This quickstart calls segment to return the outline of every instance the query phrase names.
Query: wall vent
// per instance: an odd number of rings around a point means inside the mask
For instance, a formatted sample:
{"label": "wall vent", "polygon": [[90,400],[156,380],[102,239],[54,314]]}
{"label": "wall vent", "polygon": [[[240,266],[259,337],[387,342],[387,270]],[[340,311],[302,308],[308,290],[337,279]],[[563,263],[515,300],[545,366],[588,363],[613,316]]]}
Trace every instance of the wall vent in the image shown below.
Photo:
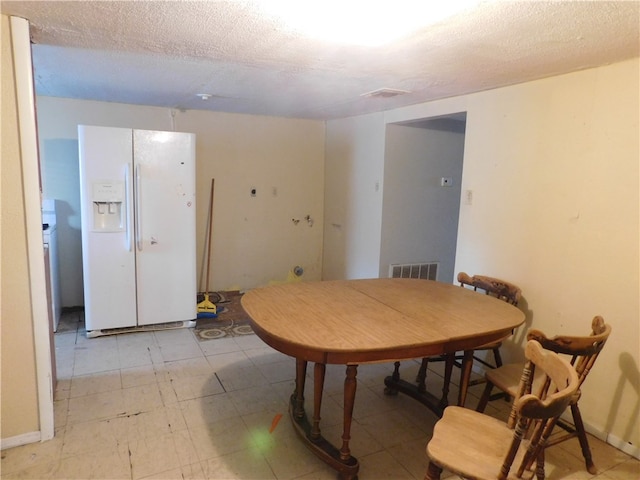
{"label": "wall vent", "polygon": [[413,278],[433,280],[437,280],[437,277],[439,262],[431,262],[429,263],[403,264],[391,264],[389,267],[389,278]]}

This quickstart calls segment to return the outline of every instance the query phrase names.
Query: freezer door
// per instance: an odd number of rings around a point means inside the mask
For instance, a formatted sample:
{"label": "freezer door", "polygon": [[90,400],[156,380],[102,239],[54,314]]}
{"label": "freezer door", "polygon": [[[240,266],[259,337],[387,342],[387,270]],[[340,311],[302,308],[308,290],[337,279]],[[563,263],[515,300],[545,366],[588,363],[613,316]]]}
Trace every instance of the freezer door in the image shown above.
{"label": "freezer door", "polygon": [[132,232],[133,225],[132,210],[132,133],[131,129],[87,126],[78,126],[79,145],[83,273],[86,331],[136,326],[136,304],[135,263]]}
{"label": "freezer door", "polygon": [[195,203],[195,134],[134,130],[133,134],[135,194],[136,202],[135,216],[136,220],[135,236],[138,303],[138,325],[145,325],[195,319],[197,314],[196,278]]}

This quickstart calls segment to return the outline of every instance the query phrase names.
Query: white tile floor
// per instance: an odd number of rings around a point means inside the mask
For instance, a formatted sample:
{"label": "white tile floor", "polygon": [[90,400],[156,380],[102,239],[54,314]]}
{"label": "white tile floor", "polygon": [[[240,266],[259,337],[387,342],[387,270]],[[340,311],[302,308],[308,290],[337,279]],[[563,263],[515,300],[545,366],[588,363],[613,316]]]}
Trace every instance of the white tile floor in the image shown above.
{"label": "white tile floor", "polygon": [[[56,338],[58,384],[55,405],[56,437],[50,441],[2,451],[1,478],[110,479],[335,479],[336,473],[307,450],[295,436],[287,414],[288,399],[294,387],[294,361],[268,347],[256,335],[219,339],[200,342],[191,329],[124,334],[86,340],[81,313],[66,314]],[[353,455],[360,459],[360,479],[423,479],[426,468],[425,448],[436,418],[429,410],[407,396],[388,397],[383,394],[383,380],[392,370],[391,364],[360,365],[351,446]],[[623,480],[640,478],[640,462],[590,436],[594,459],[601,472],[595,478],[585,471],[577,440],[566,442],[547,450],[547,479],[581,479]],[[322,419],[323,435],[339,445],[341,431],[343,366],[328,366]],[[437,393],[442,384],[437,365],[428,378],[428,388]],[[487,412],[501,417],[506,411],[506,401],[492,402]],[[416,374],[417,362],[404,362],[401,371],[406,379]],[[475,403],[481,386],[471,388],[469,404]],[[284,416],[269,433],[278,415]]]}

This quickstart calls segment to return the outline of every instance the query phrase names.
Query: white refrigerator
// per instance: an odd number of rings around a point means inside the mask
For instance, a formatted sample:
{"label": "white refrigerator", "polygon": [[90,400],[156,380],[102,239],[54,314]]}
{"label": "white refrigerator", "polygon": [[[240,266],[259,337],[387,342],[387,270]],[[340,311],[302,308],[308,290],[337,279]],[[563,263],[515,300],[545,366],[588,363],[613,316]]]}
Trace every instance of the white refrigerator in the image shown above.
{"label": "white refrigerator", "polygon": [[194,325],[197,314],[195,216],[195,134],[79,125],[78,130],[79,147],[84,300],[87,336],[92,337],[136,329],[189,327]]}

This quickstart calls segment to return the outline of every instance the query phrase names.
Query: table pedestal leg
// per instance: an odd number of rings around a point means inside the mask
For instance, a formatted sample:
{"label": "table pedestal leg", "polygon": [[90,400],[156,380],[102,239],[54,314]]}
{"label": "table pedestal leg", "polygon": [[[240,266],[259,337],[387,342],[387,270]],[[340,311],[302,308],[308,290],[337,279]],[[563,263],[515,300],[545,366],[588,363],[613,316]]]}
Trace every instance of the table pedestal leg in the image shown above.
{"label": "table pedestal leg", "polygon": [[295,403],[294,410],[294,414],[295,418],[300,419],[304,416],[304,393],[306,376],[307,364],[306,360],[296,359],[296,388],[294,392]]}
{"label": "table pedestal leg", "polygon": [[417,400],[429,408],[438,416],[442,416],[443,412],[443,408],[441,405],[441,399],[438,399],[424,388],[423,389],[420,381],[417,385],[413,384],[401,379],[399,373],[400,362],[394,362],[394,369],[393,374],[385,378],[384,382],[385,386],[384,394],[389,395],[396,395],[399,391]]}
{"label": "table pedestal leg", "polygon": [[384,393],[387,395],[393,396],[398,394],[398,390],[396,386],[400,380],[400,376],[399,372],[400,362],[396,361],[394,364],[394,370],[392,374],[388,383],[385,381],[385,385]]}
{"label": "table pedestal leg", "polygon": [[314,369],[314,404],[313,425],[310,434],[312,440],[320,438],[320,430],[319,423],[321,418],[320,414],[322,401],[324,380],[325,379],[326,365],[324,364],[316,363]]}
{"label": "table pedestal leg", "polygon": [[417,384],[417,388],[419,392],[426,392],[426,379],[428,364],[428,358],[422,358],[421,363],[416,379]]}
{"label": "table pedestal leg", "polygon": [[306,374],[307,362],[297,358],[296,363],[296,385],[294,393],[291,395],[289,411],[294,430],[312,452],[338,472],[340,480],[356,480],[359,469],[359,462],[355,457],[351,456],[349,446],[351,422],[356,388],[356,366],[348,366],[345,382],[345,407],[342,449],[338,448],[322,437],[319,425],[326,365],[316,363],[314,367],[314,409],[312,423],[308,419],[304,409],[304,390]]}
{"label": "table pedestal leg", "polygon": [[348,365],[346,371],[346,376],[344,386],[344,421],[342,438],[343,442],[340,452],[340,457],[343,461],[351,457],[349,445],[353,410],[357,384],[356,378],[357,372],[357,365]]}

